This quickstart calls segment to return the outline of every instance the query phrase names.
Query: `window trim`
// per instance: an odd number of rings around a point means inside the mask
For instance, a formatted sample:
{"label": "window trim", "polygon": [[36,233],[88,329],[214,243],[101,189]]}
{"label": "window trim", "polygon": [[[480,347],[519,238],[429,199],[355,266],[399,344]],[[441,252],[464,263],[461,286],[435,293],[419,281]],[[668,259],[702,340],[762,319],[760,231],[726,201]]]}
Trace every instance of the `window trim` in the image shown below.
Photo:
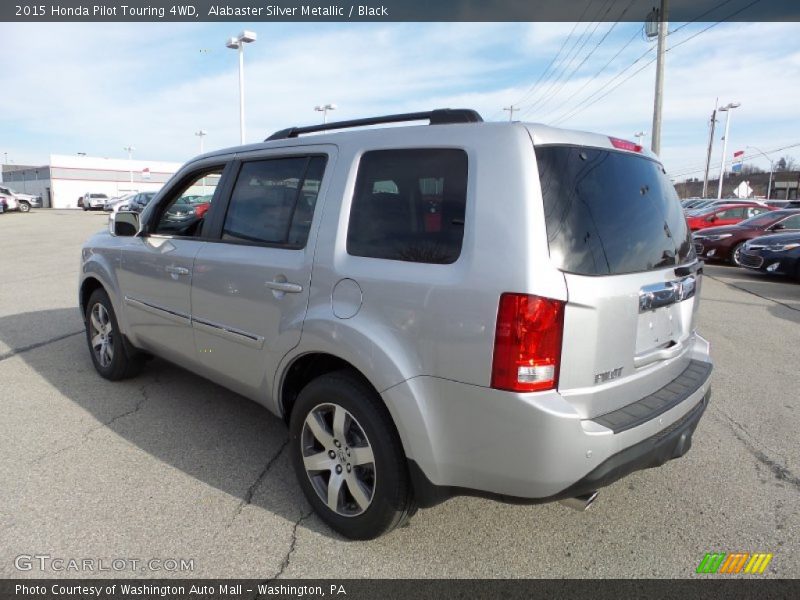
{"label": "window trim", "polygon": [[[218,222],[212,222],[209,239],[203,241],[243,246],[249,246],[299,251],[303,251],[307,248],[311,235],[310,229],[304,245],[275,242],[252,241],[231,239],[223,239],[224,225],[232,199],[232,195],[244,164],[248,163],[297,158],[306,158],[307,162],[301,182],[298,182],[298,196],[308,170],[312,158],[319,157],[326,159],[312,218],[312,228],[318,212],[317,208],[323,193],[323,183],[329,172],[332,154],[317,150],[309,152],[298,151],[298,148],[292,148],[292,152],[254,156],[249,156],[243,159],[238,157],[233,161],[234,165],[231,171],[229,189],[225,190],[224,200],[220,205],[218,213],[219,217]],[[295,201],[292,217],[297,206],[297,201]]]}
{"label": "window trim", "polygon": [[[438,268],[451,267],[459,263],[464,255],[465,241],[467,237],[467,224],[470,200],[470,180],[472,168],[472,159],[469,150],[463,146],[416,146],[382,147],[365,149],[358,154],[353,175],[352,191],[347,208],[347,224],[344,237],[344,250],[348,257],[355,260],[386,261],[414,266],[421,266]],[[359,177],[361,173],[363,159],[365,155],[376,152],[399,152],[402,151],[457,151],[463,154],[466,161],[466,179],[464,189],[464,217],[461,224],[462,236],[458,254],[452,262],[437,262],[417,261],[375,256],[367,256],[351,253],[349,246],[349,238],[353,215],[353,209],[359,189]]]}

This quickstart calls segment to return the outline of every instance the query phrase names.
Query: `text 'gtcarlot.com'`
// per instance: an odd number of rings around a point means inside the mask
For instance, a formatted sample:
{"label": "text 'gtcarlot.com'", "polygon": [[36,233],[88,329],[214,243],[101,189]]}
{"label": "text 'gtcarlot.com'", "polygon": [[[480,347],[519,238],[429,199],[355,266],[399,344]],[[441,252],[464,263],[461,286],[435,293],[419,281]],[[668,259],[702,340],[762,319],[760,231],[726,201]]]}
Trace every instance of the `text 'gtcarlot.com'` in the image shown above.
{"label": "text 'gtcarlot.com'", "polygon": [[144,571],[163,572],[192,572],[195,568],[194,559],[172,558],[152,558],[148,559],[134,558],[71,558],[55,557],[44,554],[22,555],[17,556],[14,560],[14,565],[17,570],[22,571],[63,572],[140,572]]}

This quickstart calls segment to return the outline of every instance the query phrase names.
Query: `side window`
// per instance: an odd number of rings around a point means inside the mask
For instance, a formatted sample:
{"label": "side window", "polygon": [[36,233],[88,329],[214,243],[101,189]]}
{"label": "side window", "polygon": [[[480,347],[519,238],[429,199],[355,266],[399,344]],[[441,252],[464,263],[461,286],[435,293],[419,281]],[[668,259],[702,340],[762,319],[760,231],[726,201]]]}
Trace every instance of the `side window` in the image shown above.
{"label": "side window", "polygon": [[463,150],[451,149],[372,150],[363,154],[360,162],[347,236],[347,250],[350,255],[423,263],[448,264],[455,262],[461,253],[464,229],[468,167],[467,155]]}
{"label": "side window", "polygon": [[784,229],[796,230],[800,228],[800,215],[795,215],[787,218],[780,222]]}
{"label": "side window", "polygon": [[262,243],[297,248],[305,247],[308,237],[321,182],[327,159],[323,156],[305,156],[244,162],[239,173],[225,219],[222,240]]}
{"label": "side window", "polygon": [[[220,166],[204,171],[193,177],[173,195],[161,211],[154,233],[165,235],[190,236],[200,236],[203,221],[210,207],[224,167]],[[145,203],[146,194],[139,193],[134,199],[143,207]]]}

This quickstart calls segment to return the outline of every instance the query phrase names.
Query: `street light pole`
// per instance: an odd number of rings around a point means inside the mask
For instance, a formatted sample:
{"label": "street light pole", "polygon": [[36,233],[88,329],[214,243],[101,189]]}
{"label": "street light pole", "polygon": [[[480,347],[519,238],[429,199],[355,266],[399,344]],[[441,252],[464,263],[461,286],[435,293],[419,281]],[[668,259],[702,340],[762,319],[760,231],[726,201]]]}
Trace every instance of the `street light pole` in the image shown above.
{"label": "street light pole", "polygon": [[642,143],[643,139],[647,134],[648,133],[644,131],[640,131],[636,133],[635,132],[634,137],[637,138],[637,144],[642,147]]}
{"label": "street light pole", "polygon": [[203,141],[203,137],[207,135],[207,131],[200,129],[199,131],[195,132],[195,135],[199,137],[199,140],[200,154],[203,154],[204,148]]}
{"label": "street light pole", "polygon": [[718,186],[718,193],[717,198],[718,200],[722,198],[722,191],[725,169],[725,161],[727,149],[730,125],[730,119],[732,110],[740,106],[740,103],[733,102],[723,107],[719,108],[719,111],[726,112],[726,121],[721,160],[720,167],[720,172]]}
{"label": "street light pole", "polygon": [[326,104],[324,105],[318,105],[314,107],[314,110],[318,112],[323,112],[323,124],[327,124],[327,112],[330,110],[335,110],[338,106],[335,104]]}
{"label": "street light pole", "polygon": [[751,148],[757,151],[769,161],[770,165],[770,170],[768,187],[766,196],[766,200],[769,200],[771,195],[771,187],[773,178],[774,168],[774,161],[767,156],[768,155],[758,148],[753,146],[747,146],[747,148]]}
{"label": "street light pole", "polygon": [[135,147],[128,145],[122,149],[128,153],[129,167],[130,184],[133,185],[132,161],[132,154],[134,150],[135,152]]}
{"label": "street light pole", "polygon": [[256,42],[257,36],[255,32],[244,30],[236,37],[229,38],[225,47],[238,50],[239,68],[239,95],[240,129],[240,143],[245,144],[245,115],[244,92],[244,67],[243,48],[245,43]]}

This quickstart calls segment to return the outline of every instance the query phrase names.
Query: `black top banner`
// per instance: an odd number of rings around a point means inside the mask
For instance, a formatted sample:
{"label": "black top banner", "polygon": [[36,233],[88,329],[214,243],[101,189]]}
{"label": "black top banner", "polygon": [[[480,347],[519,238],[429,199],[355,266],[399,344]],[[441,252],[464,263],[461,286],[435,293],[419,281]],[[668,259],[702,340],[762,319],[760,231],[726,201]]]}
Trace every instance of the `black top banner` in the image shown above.
{"label": "black top banner", "polygon": [[667,21],[677,22],[760,21],[800,21],[800,2],[796,0],[361,0],[357,3],[339,0],[225,0],[221,1],[199,0],[89,1],[67,0],[25,2],[10,0],[0,2],[0,21],[47,22],[96,21],[100,22],[219,21],[288,22],[513,22],[555,22],[562,21],[639,22],[647,19],[660,20],[660,8],[664,6]]}

